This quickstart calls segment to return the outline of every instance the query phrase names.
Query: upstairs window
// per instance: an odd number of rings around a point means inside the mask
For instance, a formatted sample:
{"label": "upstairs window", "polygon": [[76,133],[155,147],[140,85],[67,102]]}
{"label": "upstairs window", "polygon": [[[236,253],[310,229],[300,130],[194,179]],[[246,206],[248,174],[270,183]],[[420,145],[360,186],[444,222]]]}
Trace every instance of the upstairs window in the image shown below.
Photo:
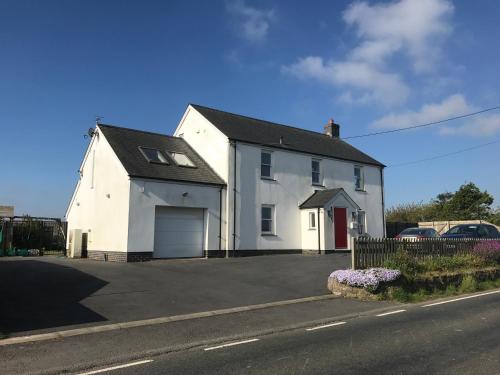
{"label": "upstairs window", "polygon": [[160,150],[152,148],[143,147],[139,147],[139,149],[148,162],[153,163],[164,164],[168,165],[169,164],[166,158]]}
{"label": "upstairs window", "polygon": [[320,160],[313,159],[311,163],[312,169],[312,184],[315,185],[321,185],[321,169]]}
{"label": "upstairs window", "polygon": [[173,159],[178,166],[191,167],[195,167],[195,165],[185,154],[176,152],[169,152],[170,157]]}
{"label": "upstairs window", "polygon": [[261,177],[271,179],[272,177],[272,153],[268,151],[261,151]]}
{"label": "upstairs window", "polygon": [[355,166],[354,169],[354,175],[355,189],[358,190],[364,190],[365,188],[364,183],[364,179],[363,168],[360,166]]}

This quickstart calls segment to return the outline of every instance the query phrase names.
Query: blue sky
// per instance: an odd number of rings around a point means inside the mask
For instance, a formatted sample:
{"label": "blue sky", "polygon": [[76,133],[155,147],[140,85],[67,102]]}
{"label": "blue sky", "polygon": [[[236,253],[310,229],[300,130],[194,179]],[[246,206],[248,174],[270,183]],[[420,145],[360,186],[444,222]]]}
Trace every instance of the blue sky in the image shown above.
{"label": "blue sky", "polygon": [[[103,122],[171,134],[189,102],[319,131],[330,117],[341,124],[341,135],[346,136],[447,118],[500,104],[498,85],[500,50],[498,46],[500,4],[496,1],[460,2],[433,0],[385,2],[301,1],[43,1],[2,0],[0,4],[0,130],[2,157],[0,172],[0,204],[16,205],[16,214],[62,217],[77,180],[77,171],[88,142],[82,137],[98,115],[104,116]],[[492,193],[500,205],[499,144],[439,160],[386,170],[386,199],[389,206],[403,202],[428,200],[440,192],[456,190],[463,182],[472,181]],[[429,157],[500,139],[500,110],[492,112],[441,126],[355,140],[351,143],[388,165]]]}

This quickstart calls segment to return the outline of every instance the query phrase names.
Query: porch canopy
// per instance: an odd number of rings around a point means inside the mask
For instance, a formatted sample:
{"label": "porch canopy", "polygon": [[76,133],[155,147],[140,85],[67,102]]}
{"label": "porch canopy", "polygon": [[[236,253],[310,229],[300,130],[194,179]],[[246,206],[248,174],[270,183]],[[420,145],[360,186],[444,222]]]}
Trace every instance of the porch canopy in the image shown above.
{"label": "porch canopy", "polygon": [[[298,207],[302,210],[301,218],[302,224],[302,245],[304,249],[333,250],[343,250],[350,249],[356,233],[354,229],[358,216],[358,212],[362,209],[347,193],[343,188],[336,188],[332,189],[317,190]],[[316,223],[316,215],[317,217],[317,226]]]}

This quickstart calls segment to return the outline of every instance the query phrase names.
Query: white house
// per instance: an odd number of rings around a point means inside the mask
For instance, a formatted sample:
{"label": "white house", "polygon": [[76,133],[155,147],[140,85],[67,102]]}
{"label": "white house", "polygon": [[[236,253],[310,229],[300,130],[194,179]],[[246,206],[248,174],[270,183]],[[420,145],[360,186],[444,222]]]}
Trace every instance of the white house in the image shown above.
{"label": "white house", "polygon": [[157,258],[247,255],[277,253],[308,252],[323,253],[338,250],[349,250],[354,237],[364,234],[380,237],[385,232],[384,214],[383,165],[339,138],[339,126],[331,121],[324,128],[324,134],[225,112],[197,105],[189,105],[173,136],[158,134],[101,124],[97,125],[80,169],[80,178],[67,211],[69,248],[80,247],[89,258],[106,260],[129,261]]}

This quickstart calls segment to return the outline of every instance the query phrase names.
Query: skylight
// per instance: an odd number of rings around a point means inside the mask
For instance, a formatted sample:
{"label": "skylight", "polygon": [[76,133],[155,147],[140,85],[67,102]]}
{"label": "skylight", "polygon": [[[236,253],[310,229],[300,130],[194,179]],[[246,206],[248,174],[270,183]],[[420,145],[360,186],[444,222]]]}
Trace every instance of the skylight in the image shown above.
{"label": "skylight", "polygon": [[195,167],[195,165],[185,154],[176,152],[169,152],[169,154],[178,166],[193,167]]}
{"label": "skylight", "polygon": [[139,147],[140,150],[148,162],[153,163],[165,164],[169,164],[167,160],[161,151],[157,149],[144,147]]}

